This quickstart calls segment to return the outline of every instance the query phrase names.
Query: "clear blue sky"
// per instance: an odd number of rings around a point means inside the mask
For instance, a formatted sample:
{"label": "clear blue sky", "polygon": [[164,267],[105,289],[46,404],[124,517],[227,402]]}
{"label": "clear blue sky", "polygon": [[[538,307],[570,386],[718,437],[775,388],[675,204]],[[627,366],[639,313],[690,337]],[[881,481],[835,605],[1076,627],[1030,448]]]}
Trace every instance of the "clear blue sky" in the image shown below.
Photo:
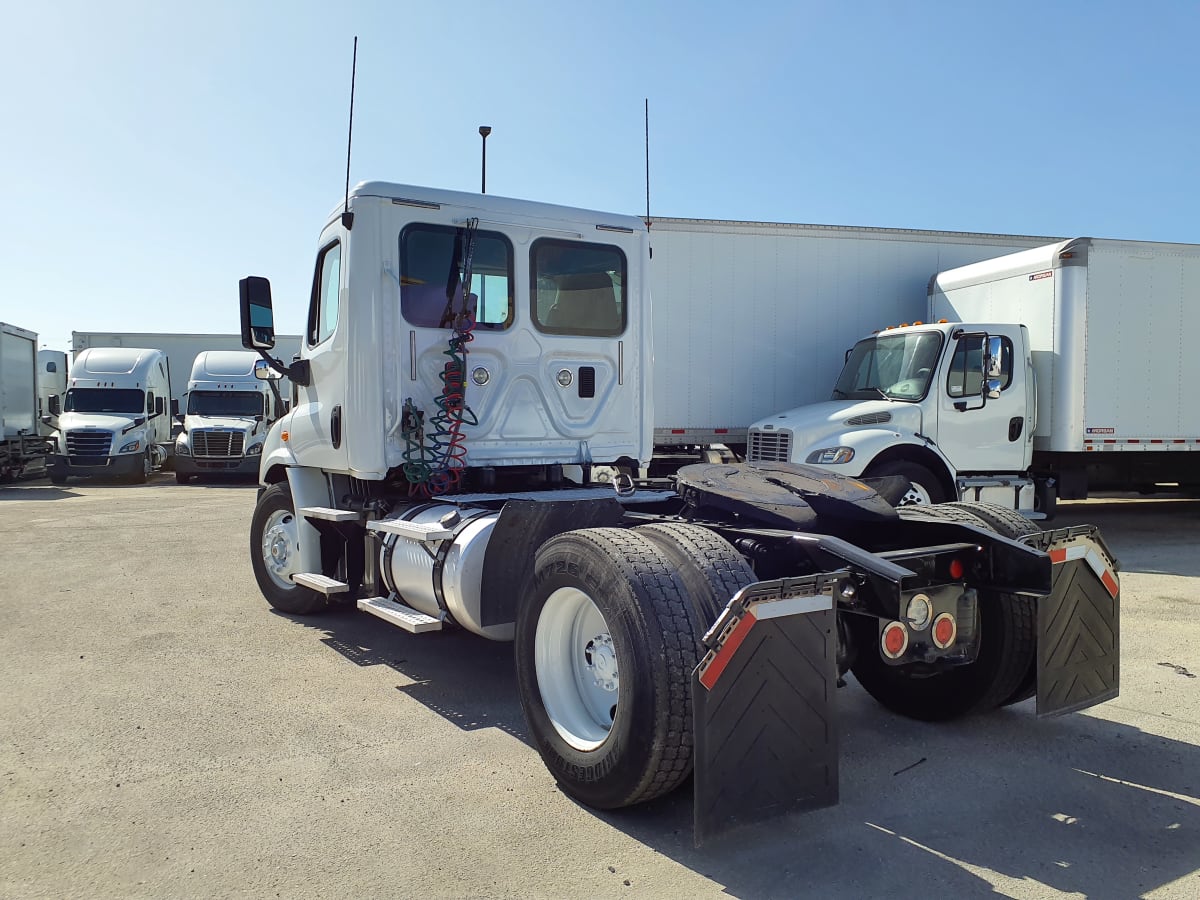
{"label": "clear blue sky", "polygon": [[251,272],[272,278],[280,331],[299,332],[318,230],[343,191],[352,38],[360,36],[352,182],[377,179],[473,191],[479,189],[480,123],[494,127],[488,143],[488,192],[638,215],[645,210],[643,100],[650,100],[651,212],[656,215],[1200,242],[1198,117],[1200,5],[1190,2],[714,2],[306,2],[207,1],[203,3],[49,0],[7,4],[0,33],[0,92],[5,126],[0,151],[5,216],[0,221],[0,319],[40,332],[43,345],[67,350],[71,330],[237,332],[237,280]]}

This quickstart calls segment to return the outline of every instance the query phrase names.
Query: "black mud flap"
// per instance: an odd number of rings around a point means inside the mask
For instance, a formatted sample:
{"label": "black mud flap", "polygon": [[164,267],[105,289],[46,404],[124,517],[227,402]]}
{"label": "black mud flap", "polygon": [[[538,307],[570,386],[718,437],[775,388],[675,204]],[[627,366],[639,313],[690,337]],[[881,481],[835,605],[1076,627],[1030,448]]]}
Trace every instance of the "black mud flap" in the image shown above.
{"label": "black mud flap", "polygon": [[1083,709],[1116,697],[1119,692],[1119,585],[1116,563],[1092,526],[1047,533],[1050,539],[1045,548],[1053,564],[1053,591],[1038,601],[1037,717],[1055,716]]}
{"label": "black mud flap", "polygon": [[708,651],[693,675],[695,745],[694,766],[694,820],[696,845],[734,828],[794,812],[834,805],[838,799],[838,753],[834,695],[837,688],[837,633],[833,592],[836,576],[822,575],[758,582],[737,593],[704,640]]}

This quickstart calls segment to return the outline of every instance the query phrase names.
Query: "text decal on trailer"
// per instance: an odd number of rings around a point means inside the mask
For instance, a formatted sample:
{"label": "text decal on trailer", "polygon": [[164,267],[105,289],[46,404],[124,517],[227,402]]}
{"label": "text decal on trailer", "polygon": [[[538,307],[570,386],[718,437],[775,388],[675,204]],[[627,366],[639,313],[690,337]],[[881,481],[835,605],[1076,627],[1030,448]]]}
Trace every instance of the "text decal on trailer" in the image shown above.
{"label": "text decal on trailer", "polygon": [[1052,270],[1031,274],[1028,280],[1033,281],[1053,277],[1053,273]]}

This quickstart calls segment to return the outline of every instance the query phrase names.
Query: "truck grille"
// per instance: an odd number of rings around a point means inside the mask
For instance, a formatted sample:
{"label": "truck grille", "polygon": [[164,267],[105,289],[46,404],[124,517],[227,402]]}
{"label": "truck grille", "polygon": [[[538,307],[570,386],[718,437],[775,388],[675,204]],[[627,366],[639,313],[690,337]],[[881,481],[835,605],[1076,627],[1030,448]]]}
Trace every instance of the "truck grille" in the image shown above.
{"label": "truck grille", "polygon": [[747,457],[748,461],[759,461],[788,462],[790,453],[791,435],[790,431],[780,431],[764,432],[754,429],[750,429],[748,437],[748,450]]}
{"label": "truck grille", "polygon": [[112,443],[112,433],[107,431],[93,430],[73,430],[66,433],[67,453],[69,457],[98,457],[103,458],[109,455]]}
{"label": "truck grille", "polygon": [[191,432],[191,447],[193,457],[204,458],[218,458],[241,457],[243,452],[245,436],[243,432],[237,431],[224,431],[209,429],[196,429]]}

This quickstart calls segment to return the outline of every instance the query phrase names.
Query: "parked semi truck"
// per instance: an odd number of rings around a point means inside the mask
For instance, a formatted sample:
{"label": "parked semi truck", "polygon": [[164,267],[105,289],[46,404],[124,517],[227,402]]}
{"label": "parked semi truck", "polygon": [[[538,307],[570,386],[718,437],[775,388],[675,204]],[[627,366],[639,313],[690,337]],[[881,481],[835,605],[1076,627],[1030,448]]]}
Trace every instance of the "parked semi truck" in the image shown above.
{"label": "parked semi truck", "polygon": [[36,333],[14,325],[0,322],[0,481],[8,481],[19,477],[29,468],[43,464],[49,447],[38,429],[38,407],[36,370],[37,338]]}
{"label": "parked semi truck", "polygon": [[984,499],[1039,514],[1052,514],[1056,499],[1083,499],[1090,490],[1152,490],[1165,483],[1195,492],[1200,482],[1190,451],[1200,450],[1200,411],[1186,399],[1183,386],[1200,376],[1200,365],[1180,342],[1200,320],[1194,300],[1200,285],[1200,246],[1085,239],[1058,242],[935,274],[929,283],[925,323],[912,321],[863,337],[849,353],[830,400],[767,417],[750,428],[750,460],[807,462],[849,476],[898,474],[911,479],[910,501],[927,503],[953,499]]}
{"label": "parked semi truck", "polygon": [[160,350],[137,348],[94,348],[81,351],[75,357],[69,374],[68,387],[52,440],[54,449],[49,461],[49,473],[52,483],[64,485],[69,477],[123,478],[141,484],[169,458],[173,449],[171,438],[171,394],[167,356]]}
{"label": "parked semi truck", "polygon": [[66,352],[40,348],[37,352],[37,372],[39,431],[43,436],[51,436],[56,428],[57,417],[61,410],[67,388],[68,362]]}
{"label": "parked semi truck", "polygon": [[655,429],[649,235],[638,218],[502,198],[383,183],[363,183],[354,189],[321,231],[303,346],[295,364],[271,356],[274,326],[269,281],[251,276],[240,284],[243,342],[297,385],[298,405],[270,428],[261,457],[261,489],[250,526],[250,564],[266,601],[284,613],[306,616],[345,602],[414,634],[456,628],[514,645],[518,688],[531,740],[564,792],[597,809],[628,806],[671,792],[693,772],[697,840],[730,827],[837,800],[836,685],[848,671],[885,707],[921,719],[951,719],[1036,696],[1040,716],[1083,708],[1117,695],[1119,586],[1116,563],[1092,525],[1044,532],[1013,511],[982,503],[895,509],[907,482],[898,477],[867,484],[797,464],[697,464],[681,468],[671,490],[637,490],[624,476],[605,488],[589,483],[589,467],[648,464]]}
{"label": "parked semi truck", "polygon": [[[169,360],[169,373],[174,393],[171,399],[177,401],[181,409],[186,409],[185,395],[193,363],[198,354],[209,350],[242,351],[240,334],[169,333],[155,332],[135,333],[72,331],[72,352],[77,355],[83,349],[95,348],[152,347],[162,350]],[[276,355],[288,361],[299,352],[300,340],[299,335],[279,335]]]}
{"label": "parked semi truck", "polygon": [[255,362],[262,362],[258,353],[245,350],[205,350],[195,356],[187,386],[182,431],[176,437],[174,459],[176,478],[179,483],[187,483],[191,478],[215,475],[256,475],[265,436],[269,427],[285,410],[286,402],[281,394],[277,378],[264,380],[255,376]]}

